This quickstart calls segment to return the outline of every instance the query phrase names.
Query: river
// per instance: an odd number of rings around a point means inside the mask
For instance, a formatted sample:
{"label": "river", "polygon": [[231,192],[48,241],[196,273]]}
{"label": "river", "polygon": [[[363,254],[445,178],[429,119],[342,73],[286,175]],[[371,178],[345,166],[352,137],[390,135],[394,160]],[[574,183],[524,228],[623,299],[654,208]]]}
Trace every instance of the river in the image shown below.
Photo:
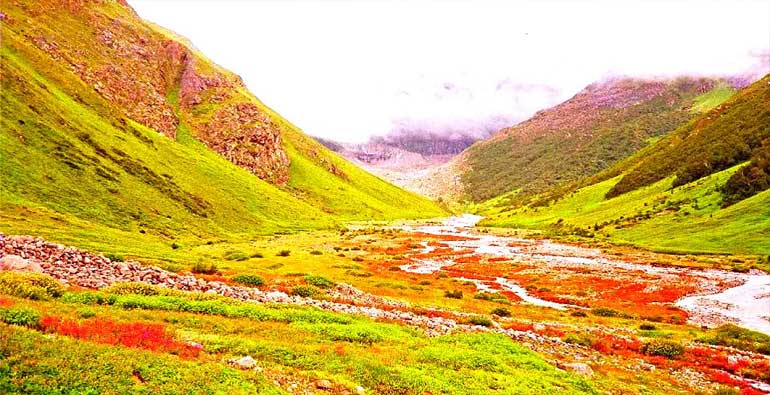
{"label": "river", "polygon": [[[407,230],[428,234],[461,236],[462,240],[442,241],[455,250],[473,250],[475,254],[506,258],[516,262],[536,262],[557,269],[561,267],[589,266],[596,270],[606,270],[610,275],[613,270],[641,271],[663,277],[670,276],[687,276],[697,279],[702,285],[697,294],[688,295],[676,301],[675,305],[687,311],[691,322],[698,325],[713,326],[730,323],[770,335],[770,275],[762,272],[738,273],[714,269],[702,270],[634,263],[606,256],[596,249],[569,245],[547,240],[537,240],[495,236],[476,232],[472,229],[483,217],[469,214],[448,218],[440,224],[403,228]],[[579,307],[541,299],[529,294],[524,288],[509,279],[498,277],[494,279],[503,290],[511,291],[527,303],[548,308],[563,309]],[[443,260],[420,259],[414,258],[412,263],[401,266],[403,271],[421,274],[433,273],[456,264],[450,256]],[[475,284],[479,291],[492,292],[498,291],[480,280],[460,278]],[[420,253],[430,253],[434,248],[423,242]],[[714,284],[732,284],[726,288]]]}

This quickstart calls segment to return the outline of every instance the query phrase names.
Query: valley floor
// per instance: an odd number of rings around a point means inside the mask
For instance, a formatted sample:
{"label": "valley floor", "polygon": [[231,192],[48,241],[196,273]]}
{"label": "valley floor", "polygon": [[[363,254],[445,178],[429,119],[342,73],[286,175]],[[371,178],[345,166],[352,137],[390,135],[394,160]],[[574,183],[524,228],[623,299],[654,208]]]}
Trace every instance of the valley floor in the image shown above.
{"label": "valley floor", "polygon": [[770,392],[770,321],[761,311],[770,311],[770,275],[757,271],[745,273],[729,271],[737,257],[668,255],[627,248],[595,248],[475,231],[470,227],[478,218],[466,216],[435,223],[359,224],[338,232],[320,231],[178,247],[171,261],[138,255],[102,257],[30,237],[1,236],[2,264],[37,270],[68,282],[66,291],[34,274],[0,273],[0,348],[0,388],[9,393],[177,393],[225,391],[229,393],[528,394],[758,394]]}

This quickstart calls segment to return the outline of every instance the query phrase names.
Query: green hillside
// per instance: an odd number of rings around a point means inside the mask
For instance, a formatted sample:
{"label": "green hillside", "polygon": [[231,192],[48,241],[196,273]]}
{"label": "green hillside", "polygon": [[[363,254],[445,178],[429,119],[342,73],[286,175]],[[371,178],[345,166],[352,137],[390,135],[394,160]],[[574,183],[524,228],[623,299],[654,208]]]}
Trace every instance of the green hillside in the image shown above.
{"label": "green hillside", "polygon": [[610,197],[618,195],[655,182],[671,175],[676,175],[674,185],[682,185],[750,159],[770,149],[770,142],[762,143],[770,137],[770,77],[766,77],[743,90],[734,97],[669,134],[642,158],[638,158],[633,169],[626,174],[608,193]]}
{"label": "green hillside", "polygon": [[[27,31],[56,31],[55,19],[47,15],[45,28],[35,25],[31,9],[4,7],[9,23],[2,23],[2,128],[0,132],[0,173],[2,177],[0,201],[0,232],[41,235],[70,244],[110,251],[116,246],[138,255],[153,256],[172,253],[169,244],[198,244],[210,240],[247,238],[253,235],[308,229],[330,228],[350,220],[431,217],[445,214],[434,203],[396,187],[352,165],[318,145],[243,89],[231,94],[269,114],[269,123],[278,125],[283,136],[280,149],[286,151],[289,161],[287,185],[263,181],[248,167],[217,153],[197,137],[204,128],[195,120],[182,114],[173,136],[164,135],[127,116],[125,108],[74,73],[75,67],[45,49]],[[139,26],[134,31],[153,34],[156,30],[144,25],[131,11],[116,3],[108,2],[88,9],[99,17]],[[87,25],[90,21],[69,16],[61,18],[65,23]],[[62,26],[57,35],[67,35],[79,26]],[[168,103],[175,104],[173,86]],[[89,43],[98,51],[98,43]]]}
{"label": "green hillside", "polygon": [[476,209],[488,217],[483,223],[494,226],[540,229],[551,233],[583,236],[639,245],[654,249],[687,252],[770,254],[770,170],[768,166],[770,122],[770,92],[768,76],[741,91],[729,100],[707,112],[605,171],[541,194],[523,205],[516,197],[516,191],[485,202]]}
{"label": "green hillside", "polygon": [[577,180],[604,170],[644,147],[652,140],[666,134],[691,118],[693,114],[729,96],[732,91],[722,80],[681,78],[673,80],[652,80],[620,79],[592,84],[569,100],[557,106],[540,112],[530,119],[508,129],[504,129],[490,139],[473,145],[462,154],[461,161],[466,169],[461,175],[467,197],[474,202],[482,201],[515,190],[520,190],[517,199],[523,199],[548,190],[555,186]]}

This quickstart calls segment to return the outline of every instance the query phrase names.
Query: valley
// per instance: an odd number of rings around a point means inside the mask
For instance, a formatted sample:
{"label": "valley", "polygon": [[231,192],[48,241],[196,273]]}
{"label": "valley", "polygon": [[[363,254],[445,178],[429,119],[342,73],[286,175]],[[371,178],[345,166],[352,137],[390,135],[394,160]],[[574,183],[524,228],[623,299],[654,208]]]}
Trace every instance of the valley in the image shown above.
{"label": "valley", "polygon": [[[343,13],[336,2],[220,2],[168,2],[133,0],[6,0],[0,9],[0,394],[91,395],[134,394],[401,395],[770,395],[770,52],[753,46],[741,60],[728,51],[752,36],[733,26],[718,33],[741,38],[718,42],[694,15],[708,6],[682,12],[647,3],[658,20],[670,12],[709,43],[707,51],[683,51],[701,44],[661,23],[654,28],[604,30],[604,21],[590,20],[611,3],[567,12],[571,1],[549,10],[513,2],[478,8],[464,1],[404,8],[400,2],[346,2]],[[603,44],[609,37],[639,34],[645,46]],[[668,32],[654,47],[672,46],[665,55],[641,53],[659,32]],[[618,75],[606,53],[636,66]],[[559,21],[558,43],[540,28]],[[184,29],[176,33],[155,23],[157,18]],[[736,60],[722,69],[709,63],[721,58]],[[397,15],[399,28],[378,24]],[[214,62],[223,60],[242,76]],[[179,33],[193,34],[199,47]],[[601,27],[600,38],[585,34]]]}
{"label": "valley", "polygon": [[[23,294],[5,298],[5,311],[13,311],[16,305],[43,315],[48,311],[67,317],[67,311],[92,311],[84,323],[128,314],[153,323],[162,317],[164,328],[197,348],[183,359],[218,364],[247,355],[257,359],[258,372],[274,379],[279,389],[351,393],[358,387],[384,394],[396,387],[411,394],[442,389],[448,393],[489,393],[506,371],[507,380],[534,373],[530,367],[505,368],[497,354],[492,365],[467,365],[462,361],[483,350],[480,342],[491,345],[508,337],[559,369],[538,371],[536,378],[557,377],[572,390],[507,386],[500,393],[593,393],[598,390],[688,394],[722,385],[742,388],[742,393],[757,394],[770,389],[768,345],[770,341],[767,312],[770,305],[769,274],[759,271],[735,272],[735,257],[704,255],[668,255],[630,248],[582,245],[502,233],[492,228],[472,228],[479,216],[465,215],[444,220],[393,224],[356,223],[338,232],[318,231],[256,238],[249,242],[203,244],[179,248],[180,259],[123,264],[116,260],[142,262],[149,258],[137,256],[74,258],[76,249],[66,249],[32,238],[3,237],[3,263],[14,257],[68,283],[77,287],[47,301],[24,301]],[[405,352],[403,342],[413,342],[418,356],[427,352],[435,340],[474,344],[474,351],[455,360],[439,359],[450,371],[418,364],[409,366],[423,370],[421,380],[389,367],[381,378],[363,375],[357,366],[374,355],[380,355],[368,364]],[[284,319],[298,336],[322,336],[316,345],[294,350],[290,361],[274,354],[283,342],[253,330],[266,324],[286,334]],[[455,373],[472,374],[478,378],[473,387],[445,381]],[[212,314],[226,320],[227,326],[192,324]],[[318,346],[322,351],[323,363],[304,361]],[[676,350],[670,355],[653,350],[653,345]],[[164,266],[148,273],[145,265],[160,263]],[[41,358],[35,351],[27,350],[28,357]],[[266,311],[252,317],[250,308]],[[351,359],[351,351],[366,359]],[[185,264],[206,261],[207,266]],[[254,285],[240,282],[249,277]]]}

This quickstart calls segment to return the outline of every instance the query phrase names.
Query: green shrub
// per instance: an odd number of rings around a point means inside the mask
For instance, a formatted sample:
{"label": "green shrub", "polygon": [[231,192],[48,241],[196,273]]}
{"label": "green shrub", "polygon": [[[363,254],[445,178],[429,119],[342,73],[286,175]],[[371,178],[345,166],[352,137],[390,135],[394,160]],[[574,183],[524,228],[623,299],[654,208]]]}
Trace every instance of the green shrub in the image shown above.
{"label": "green shrub", "polygon": [[656,326],[652,324],[644,323],[639,326],[639,329],[642,330],[648,331],[652,330],[656,330],[657,328]]}
{"label": "green shrub", "polygon": [[640,351],[648,355],[659,356],[663,356],[667,358],[674,358],[684,353],[684,347],[680,344],[670,340],[656,339],[642,345]]}
{"label": "green shrub", "polygon": [[212,262],[206,263],[198,262],[191,269],[192,273],[201,274],[217,274],[218,270],[217,266]]}
{"label": "green shrub", "polygon": [[577,311],[573,311],[570,315],[574,317],[586,317],[587,315],[586,313],[580,310],[575,310]]}
{"label": "green shrub", "polygon": [[252,254],[251,253],[251,258],[262,258],[265,256],[260,252],[256,252]]}
{"label": "green shrub", "polygon": [[332,324],[314,324],[310,325],[306,324],[301,324],[297,326],[312,333],[316,333],[327,339],[334,341],[341,341],[371,345],[372,344],[384,340],[388,334],[378,327],[367,323],[339,324],[334,323]]}
{"label": "green shrub", "polygon": [[146,283],[138,282],[118,282],[102,289],[106,293],[118,295],[143,295],[147,296],[160,295],[161,293],[158,287]]}
{"label": "green shrub", "polygon": [[738,390],[734,388],[727,386],[719,386],[713,393],[713,395],[742,395],[741,391]]}
{"label": "green shrub", "polygon": [[10,309],[0,308],[0,321],[9,324],[34,328],[38,326],[41,316],[37,311],[23,308],[14,308]]}
{"label": "green shrub", "polygon": [[114,262],[122,262],[125,260],[124,256],[123,256],[119,254],[108,253],[104,254],[104,257],[109,259]]}
{"label": "green shrub", "polygon": [[762,353],[766,355],[770,355],[770,336],[762,333],[742,328],[732,324],[727,324],[710,330],[708,334],[698,341],[714,345],[727,346],[747,351]]}
{"label": "green shrub", "polygon": [[318,250],[314,250],[309,253],[312,255],[322,255],[324,254],[320,251]]}
{"label": "green shrub", "polygon": [[505,308],[500,307],[492,310],[491,314],[498,315],[496,316],[503,317],[509,317],[511,316],[511,312],[509,310]]}
{"label": "green shrub", "polygon": [[0,275],[0,293],[24,298],[34,300],[45,300],[58,297],[62,295],[64,291],[63,285],[58,281],[52,277],[41,273],[28,273],[2,272]]}
{"label": "green shrub", "polygon": [[321,276],[313,275],[308,275],[304,277],[305,282],[311,285],[315,286],[319,288],[332,288],[335,284],[331,281]]}
{"label": "green shrub", "polygon": [[244,261],[249,259],[249,255],[246,253],[241,251],[235,250],[230,250],[226,252],[225,252],[223,256],[224,259],[232,261]]}
{"label": "green shrub", "polygon": [[479,292],[473,295],[474,299],[484,300],[504,304],[510,304],[508,298],[503,295],[498,293],[484,292]]}
{"label": "green shrub", "polygon": [[482,326],[487,327],[491,327],[493,323],[491,319],[487,317],[483,316],[474,316],[469,318],[466,322],[468,324]]}
{"label": "green shrub", "polygon": [[292,295],[303,297],[312,297],[316,295],[320,292],[317,287],[306,285],[298,285],[293,287],[291,291]]}
{"label": "green shrub", "polygon": [[75,303],[93,305],[112,305],[117,298],[117,295],[113,294],[106,294],[100,291],[92,292],[94,291],[85,291],[83,292],[67,292],[62,296],[61,300],[67,303]]}
{"label": "green shrub", "polygon": [[286,257],[290,256],[290,250],[280,250],[276,255],[280,257]]}
{"label": "green shrub", "polygon": [[449,298],[458,299],[462,299],[463,297],[463,293],[461,290],[457,290],[451,291],[448,290],[444,292],[444,297]]}
{"label": "green shrub", "polygon": [[601,307],[599,308],[595,308],[591,310],[591,313],[598,316],[607,317],[621,317],[625,316],[624,314],[618,311],[609,308],[605,308]]}
{"label": "green shrub", "polygon": [[593,342],[591,338],[586,336],[582,336],[575,334],[568,334],[564,340],[567,343],[580,345],[586,347],[591,347]]}
{"label": "green shrub", "polygon": [[242,284],[253,286],[260,286],[264,284],[263,278],[257,275],[249,274],[242,274],[231,277],[230,279],[235,282]]}

